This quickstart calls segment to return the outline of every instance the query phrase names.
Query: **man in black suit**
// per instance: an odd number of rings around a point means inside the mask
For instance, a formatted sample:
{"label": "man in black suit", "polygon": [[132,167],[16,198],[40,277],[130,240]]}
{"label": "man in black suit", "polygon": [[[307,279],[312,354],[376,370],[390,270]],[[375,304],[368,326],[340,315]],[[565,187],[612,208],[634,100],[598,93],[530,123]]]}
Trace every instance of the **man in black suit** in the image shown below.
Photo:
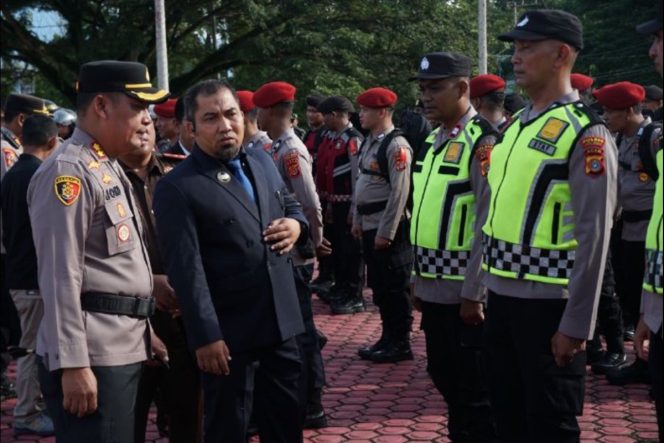
{"label": "man in black suit", "polygon": [[303,331],[289,252],[296,242],[307,239],[307,223],[298,203],[289,193],[270,157],[260,153],[246,153],[241,150],[244,129],[243,117],[234,89],[225,81],[207,80],[192,87],[184,98],[187,117],[193,124],[197,147],[187,159],[159,182],[155,193],[154,206],[158,233],[169,279],[178,297],[188,339],[203,375],[205,406],[205,442],[244,443],[251,405],[252,389],[255,385],[256,414],[262,442],[302,442],[298,388],[301,363],[294,337]]}

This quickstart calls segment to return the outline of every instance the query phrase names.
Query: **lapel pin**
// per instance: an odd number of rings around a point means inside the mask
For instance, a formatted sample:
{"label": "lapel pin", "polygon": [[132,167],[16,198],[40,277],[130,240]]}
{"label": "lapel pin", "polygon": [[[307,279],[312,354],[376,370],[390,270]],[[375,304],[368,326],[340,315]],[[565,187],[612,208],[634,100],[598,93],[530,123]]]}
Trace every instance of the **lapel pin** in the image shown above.
{"label": "lapel pin", "polygon": [[220,171],[217,175],[217,178],[220,183],[225,184],[229,183],[231,181],[231,177],[230,174],[224,171]]}

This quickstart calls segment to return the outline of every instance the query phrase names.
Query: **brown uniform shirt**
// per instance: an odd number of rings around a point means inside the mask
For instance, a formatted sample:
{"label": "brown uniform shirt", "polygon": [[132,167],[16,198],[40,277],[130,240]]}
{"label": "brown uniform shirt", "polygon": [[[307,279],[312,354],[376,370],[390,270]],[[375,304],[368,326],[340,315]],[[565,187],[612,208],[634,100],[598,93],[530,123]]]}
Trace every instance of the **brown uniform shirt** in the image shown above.
{"label": "brown uniform shirt", "polygon": [[152,274],[147,251],[142,240],[142,222],[135,214],[138,209],[130,191],[131,185],[116,160],[108,158],[103,150],[88,134],[77,128],[71,137],[48,158],[33,177],[28,190],[28,203],[38,262],[39,285],[44,305],[44,314],[38,337],[37,352],[50,370],[75,367],[124,365],[144,361],[148,356],[148,326],[146,320],[127,316],[90,312],[81,310],[81,296],[87,292],[98,292],[137,297],[150,297],[152,292]]}

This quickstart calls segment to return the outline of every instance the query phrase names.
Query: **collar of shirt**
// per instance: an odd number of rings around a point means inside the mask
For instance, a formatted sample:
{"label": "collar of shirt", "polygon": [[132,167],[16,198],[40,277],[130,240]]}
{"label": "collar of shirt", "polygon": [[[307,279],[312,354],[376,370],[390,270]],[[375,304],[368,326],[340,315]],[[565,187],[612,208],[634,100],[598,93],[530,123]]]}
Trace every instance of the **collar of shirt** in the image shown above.
{"label": "collar of shirt", "polygon": [[184,153],[186,156],[190,155],[191,152],[182,144],[180,139],[179,138],[177,142],[180,148]]}
{"label": "collar of shirt", "polygon": [[23,152],[25,153],[20,154],[18,161],[29,162],[31,163],[34,162],[38,164],[42,164],[43,160],[32,154]]}
{"label": "collar of shirt", "polygon": [[652,123],[652,121],[650,117],[645,117],[643,121],[640,125],[638,131],[637,129],[636,133],[630,136],[623,136],[623,139],[626,144],[631,144],[635,142],[639,139],[639,132],[644,128]]}
{"label": "collar of shirt", "polygon": [[542,114],[546,112],[553,106],[557,104],[566,104],[575,102],[581,99],[577,90],[573,89],[570,93],[566,94],[550,103],[545,109],[544,111],[538,112],[534,112],[532,104],[527,105],[523,112],[521,113],[520,118],[521,122],[526,123],[535,119]]}
{"label": "collar of shirt", "polygon": [[[154,153],[153,153],[150,158],[148,165],[146,167],[147,173],[147,177],[156,176],[160,176],[164,175],[164,171],[163,164],[159,161]],[[142,181],[141,177],[136,173],[134,169],[120,161],[118,162],[122,168],[128,176],[132,176]]]}
{"label": "collar of shirt", "polygon": [[[470,120],[477,115],[477,112],[472,105],[466,112],[457,123],[453,129],[448,132],[448,129],[442,126],[438,134],[434,143],[434,147],[437,148],[450,139],[455,138],[463,131],[465,127]],[[456,128],[458,128],[458,132],[455,134],[450,133]]]}
{"label": "collar of shirt", "polygon": [[385,131],[377,135],[375,135],[371,133],[369,134],[367,142],[368,142],[368,146],[372,146],[375,142],[381,141],[388,135],[395,130],[395,126],[392,126]]}

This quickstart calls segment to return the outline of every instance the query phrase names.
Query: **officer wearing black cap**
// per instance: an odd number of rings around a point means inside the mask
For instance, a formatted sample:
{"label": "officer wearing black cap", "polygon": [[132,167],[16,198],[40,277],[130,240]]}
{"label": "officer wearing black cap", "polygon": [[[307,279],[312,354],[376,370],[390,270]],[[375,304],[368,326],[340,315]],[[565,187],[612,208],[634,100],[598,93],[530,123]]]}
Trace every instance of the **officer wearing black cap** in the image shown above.
{"label": "officer wearing black cap", "polygon": [[143,241],[143,225],[131,184],[115,158],[150,143],[148,104],[162,102],[169,94],[151,85],[147,68],[139,62],[98,61],[82,65],[79,74],[77,103],[78,125],[72,136],[44,162],[31,181],[27,196],[36,253],[39,258],[38,283],[44,306],[44,315],[39,332],[36,351],[40,358],[40,381],[49,412],[55,425],[58,442],[89,442],[133,441],[135,399],[142,363],[152,355],[164,360],[167,356],[164,346],[149,329],[147,319],[154,311],[153,280],[148,251]]}
{"label": "officer wearing black cap", "polygon": [[649,85],[645,87],[646,96],[643,105],[643,114],[651,117],[655,121],[662,121],[662,104],[663,92],[661,87],[656,85]]}
{"label": "officer wearing black cap", "polygon": [[[0,130],[0,156],[0,181],[8,170],[14,165],[23,151],[21,143],[22,129],[25,119],[31,115],[49,115],[45,100],[31,95],[21,94],[9,94],[3,110],[4,116]],[[0,340],[0,351],[3,355],[0,359],[3,389],[11,388],[4,376],[7,362],[10,358],[4,358],[6,345],[17,345],[21,335],[19,321],[14,304],[5,285],[5,249],[1,234],[2,225],[0,221],[0,268],[3,274],[0,296]]]}
{"label": "officer wearing black cap", "polygon": [[[662,140],[660,140],[660,148],[656,160],[658,175],[653,203],[653,212],[647,229],[646,240],[646,275],[644,279],[641,308],[641,317],[635,333],[634,342],[639,357],[648,360],[652,378],[652,394],[655,400],[659,437],[659,441],[664,441],[664,410],[662,348],[663,330],[663,273],[662,260],[663,254],[662,247],[664,243],[663,232],[663,217],[662,212],[664,196],[663,186],[664,174]],[[649,54],[660,76],[664,75],[663,60],[664,56],[663,49],[662,0],[656,0],[656,11],[655,18],[638,26],[635,30],[642,34],[655,36],[649,51]],[[645,341],[649,341],[649,352],[646,352]]]}
{"label": "officer wearing black cap", "polygon": [[[427,371],[448,405],[450,439],[454,442],[493,442],[496,436],[490,409],[485,375],[481,363],[483,322],[481,297],[471,303],[461,297],[465,293],[482,293],[478,274],[468,274],[469,263],[476,262],[478,269],[481,251],[476,248],[474,256],[470,255],[472,246],[480,236],[476,228],[485,215],[476,211],[476,201],[485,191],[488,159],[496,139],[496,132],[490,123],[479,115],[470,102],[471,60],[462,54],[447,52],[426,54],[421,60],[417,78],[427,119],[440,122],[441,126],[432,132],[413,163],[413,212],[410,227],[410,237],[415,253],[414,273],[411,279],[413,297],[422,314],[421,327],[425,334],[427,357]],[[470,312],[463,316],[466,306]]]}
{"label": "officer wearing black cap", "polygon": [[328,294],[333,314],[351,314],[364,311],[364,301],[362,297],[363,281],[363,268],[359,241],[352,236],[351,230],[353,210],[352,205],[352,197],[359,170],[358,151],[363,137],[349,120],[350,114],[355,109],[349,99],[341,96],[332,96],[321,102],[317,109],[324,115],[325,126],[329,129],[319,147],[316,180],[317,187],[326,218],[332,225],[332,242],[335,283]]}
{"label": "officer wearing black cap", "polygon": [[492,150],[487,178],[489,187],[478,203],[478,212],[489,209],[482,230],[482,253],[483,283],[488,288],[485,350],[487,356],[490,398],[501,442],[579,442],[580,430],[576,417],[583,412],[586,361],[585,342],[592,336],[616,203],[617,171],[617,149],[611,135],[600,119],[585,106],[571,84],[570,75],[579,52],[583,47],[582,26],[577,17],[559,10],[535,10],[524,13],[513,30],[498,37],[515,45],[512,60],[517,85],[527,92],[532,102],[518,114]]}

